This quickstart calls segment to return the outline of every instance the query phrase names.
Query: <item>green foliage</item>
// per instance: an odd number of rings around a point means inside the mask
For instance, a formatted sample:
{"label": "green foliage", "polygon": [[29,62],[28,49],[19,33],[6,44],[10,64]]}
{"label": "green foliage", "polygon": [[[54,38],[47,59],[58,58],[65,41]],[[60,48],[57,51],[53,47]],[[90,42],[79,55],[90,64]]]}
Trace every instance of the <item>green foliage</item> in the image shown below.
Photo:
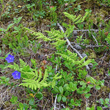
{"label": "green foliage", "polygon": [[[80,61],[78,60],[78,61],[76,59],[77,59],[77,54],[73,53],[71,51],[67,50],[67,52],[65,52],[66,54],[63,53],[62,55],[61,53],[57,53],[58,55],[61,55],[63,59],[64,58],[65,61],[69,62],[70,64],[74,64],[75,68],[80,68],[89,64],[91,62],[91,60],[87,60],[86,62],[84,62],[85,58],[81,59]],[[84,63],[83,62],[84,62]]]}
{"label": "green foliage", "polygon": [[[42,73],[43,72],[39,71],[39,75],[38,77],[38,73],[36,70],[35,73],[31,71],[32,72],[26,72],[24,73],[28,75],[28,80],[27,78],[22,81],[24,82],[20,84],[20,85],[28,87],[32,89],[32,90],[35,89],[36,91],[37,88],[46,87],[50,86],[50,84],[47,84],[46,79],[48,74],[47,71],[45,73],[42,81],[40,81],[42,77]],[[30,77],[30,78],[29,79],[29,77]]]}
{"label": "green foliage", "polygon": [[[35,100],[30,99],[29,102],[29,105],[28,104],[24,103],[24,104],[19,102],[18,99],[18,97],[13,95],[12,94],[12,98],[10,100],[11,103],[18,106],[18,109],[16,110],[21,110],[26,109],[27,110],[29,107],[30,104],[31,107],[35,106],[32,104],[34,101]],[[33,102],[32,102],[32,101],[33,101]]]}
{"label": "green foliage", "polygon": [[[66,110],[73,109],[74,106],[79,107],[80,107],[83,101],[83,100],[79,98],[82,96],[87,99],[91,96],[91,89],[93,89],[100,90],[103,85],[104,87],[104,80],[100,81],[101,80],[96,80],[93,76],[89,76],[87,71],[85,67],[86,66],[90,63],[93,63],[93,70],[97,64],[94,59],[89,59],[85,61],[85,58],[81,59],[78,57],[76,53],[70,51],[72,50],[68,48],[67,42],[65,38],[69,38],[72,34],[76,26],[80,29],[84,29],[84,25],[83,23],[89,15],[89,13],[92,11],[88,9],[83,17],[79,14],[78,16],[69,14],[70,13],[64,12],[64,15],[68,18],[73,21],[72,25],[70,24],[63,23],[63,25],[66,29],[66,31],[65,32],[53,29],[49,31],[45,31],[47,34],[47,36],[39,32],[37,32],[33,31],[28,28],[24,27],[21,23],[19,26],[19,22],[21,21],[22,17],[12,19],[15,21],[12,24],[8,25],[7,29],[1,28],[0,29],[1,32],[4,37],[2,40],[4,44],[9,46],[9,48],[13,50],[14,54],[19,53],[20,53],[25,56],[25,52],[29,49],[30,49],[36,54],[37,50],[41,48],[41,44],[34,40],[31,41],[28,37],[24,31],[28,33],[33,36],[37,36],[36,38],[50,43],[50,45],[56,49],[55,53],[50,56],[52,57],[47,59],[52,62],[52,63],[51,67],[50,65],[46,66],[45,70],[38,69],[39,66],[34,59],[31,59],[31,63],[32,67],[27,64],[27,63],[20,59],[19,60],[19,64],[15,63],[3,66],[4,65],[0,65],[0,69],[9,68],[15,70],[20,71],[21,75],[21,84],[18,85],[21,86],[25,86],[27,91],[28,90],[36,94],[32,96],[35,96],[32,98],[27,99],[28,101],[28,105],[24,103],[25,104],[21,103],[18,102],[18,97],[14,96],[10,99],[11,103],[16,104],[17,104],[18,108],[17,110],[32,109],[32,110],[36,109],[35,100],[34,97],[38,98],[36,99],[42,100],[43,98],[43,89],[49,90],[55,97],[57,94],[57,101],[62,103],[62,102],[67,104],[65,105],[69,107],[70,108],[65,108],[61,110]],[[44,11],[42,6],[45,5],[42,3],[46,0],[25,0],[25,3],[31,2],[30,3],[25,5],[28,10],[31,14],[34,21],[37,21],[49,15],[50,18],[52,22],[56,23],[57,18],[57,14],[56,11],[61,6],[55,6],[49,7],[51,6],[53,2],[49,4],[47,3],[50,6],[46,6],[48,12]],[[83,37],[78,35],[76,39],[77,43],[89,43],[89,39],[83,39]],[[0,84],[10,85],[9,82],[9,78],[4,77],[0,77]],[[60,5],[64,5],[64,3],[72,3],[77,1],[75,0],[59,0],[57,1]],[[106,97],[105,101],[104,99],[100,99],[98,103],[102,104],[103,106],[107,107],[109,103],[108,104],[109,101]],[[81,5],[78,5],[77,8],[74,8],[75,12],[77,12],[81,10]],[[107,38],[104,40],[106,40],[109,45],[110,43],[110,38],[109,40],[110,35],[108,34]],[[90,107],[86,108],[88,110],[94,110],[95,106]],[[104,33],[104,29],[103,32],[99,31],[99,36]],[[99,106],[97,106],[97,109],[99,110],[103,109]],[[5,59],[5,57],[0,57],[0,59]],[[88,26],[90,30],[90,27],[92,23]],[[93,35],[97,35],[94,32]],[[71,7],[67,9],[69,9],[73,6],[69,6]],[[88,34],[91,36],[91,33]],[[100,52],[100,48],[98,48],[99,50]]]}
{"label": "green foliage", "polygon": [[75,12],[79,12],[78,11],[82,10],[81,7],[81,5],[77,5],[76,9],[75,7],[74,10]]}
{"label": "green foliage", "polygon": [[97,110],[102,110],[102,107],[98,106],[97,105]]}
{"label": "green foliage", "polygon": [[30,11],[32,10],[29,10],[35,6],[34,2],[33,4],[27,4],[26,6],[29,12]]}
{"label": "green foliage", "polygon": [[60,109],[63,110],[71,110],[68,108],[62,108],[64,109]]}
{"label": "green foliage", "polygon": [[64,12],[64,15],[70,19],[70,21],[71,19],[73,23],[76,24],[82,23],[89,14],[89,12],[86,12],[84,16],[85,17],[81,17],[81,16],[79,13],[78,18],[76,15],[72,15],[66,12]]}
{"label": "green foliage", "polygon": [[82,99],[77,100],[71,99],[70,102],[69,106],[71,107],[74,106],[80,106],[81,104]]}
{"label": "green foliage", "polygon": [[33,15],[33,17],[34,21],[38,22],[40,18],[41,19],[44,18],[46,14],[46,12],[44,11],[38,11],[36,10]]}
{"label": "green foliage", "polygon": [[37,52],[41,47],[42,46],[40,42],[39,44],[36,40],[33,40],[28,43],[32,44],[28,46],[30,47],[28,48],[32,49],[32,50],[34,54],[37,53]]}
{"label": "green foliage", "polygon": [[109,69],[108,74],[110,77],[110,71]]}
{"label": "green foliage", "polygon": [[43,98],[43,94],[40,92],[39,91],[36,95],[36,97],[40,100],[44,99]]}
{"label": "green foliage", "polygon": [[12,104],[17,104],[18,102],[18,97],[13,95],[12,94],[12,98],[10,100]]}
{"label": "green foliage", "polygon": [[[100,89],[104,82],[98,81],[91,76],[89,76],[85,68],[85,66],[89,64],[90,63],[96,64],[96,62],[90,59],[89,59],[85,61],[85,58],[81,59],[80,60],[76,53],[72,52],[71,51],[67,49],[65,37],[69,37],[72,32],[73,32],[75,25],[68,25],[64,23],[63,24],[63,25],[66,29],[65,34],[62,30],[61,33],[59,30],[51,29],[50,31],[46,31],[48,35],[48,37],[44,36],[42,33],[38,32],[34,32],[31,30],[27,28],[23,28],[27,31],[33,35],[37,36],[37,39],[42,39],[47,42],[47,41],[50,42],[51,40],[51,45],[53,45],[56,49],[56,51],[54,55],[52,55],[50,59],[47,59],[51,61],[55,69],[57,66],[58,72],[62,77],[60,77],[60,80],[56,80],[56,86],[52,87],[52,92],[53,94],[57,94],[57,101],[60,102],[66,102],[71,109],[74,106],[81,106],[82,99],[76,98],[74,98],[73,92],[77,92],[75,93],[79,95],[84,95],[85,98],[89,98],[91,95],[90,90],[95,87],[98,91]],[[83,17],[80,15],[77,17],[66,12],[64,12],[65,16],[72,20],[74,24],[78,24],[83,22],[87,16],[88,16],[89,12],[86,12],[85,16]],[[47,80],[52,81],[54,78],[55,74],[51,69],[51,67],[47,66],[48,71],[51,71],[49,75],[51,76]],[[54,84],[55,86],[55,82],[52,82]],[[89,82],[90,82],[90,84],[86,83]],[[71,97],[71,99],[67,98],[70,97]]]}
{"label": "green foliage", "polygon": [[0,79],[0,85],[6,85],[6,86],[10,85],[9,80],[11,79],[4,77],[6,76],[1,76]]}
{"label": "green foliage", "polygon": [[86,110],[95,110],[95,106],[91,106],[93,107],[87,107]]}
{"label": "green foliage", "polygon": [[110,7],[110,0],[98,0],[96,1],[102,5],[104,5],[102,4],[106,5]]}
{"label": "green foliage", "polygon": [[[40,69],[39,71],[35,69],[33,69],[22,60],[20,58],[20,67],[18,64],[14,63],[13,65],[11,64],[4,68],[10,68],[21,72],[21,76],[23,79],[21,84],[20,85],[31,88],[33,90],[35,90],[39,88],[52,87],[53,89],[56,84],[56,82],[59,78],[60,80],[62,76],[57,73],[53,78],[52,82],[47,82],[47,78],[49,77],[48,72],[48,71],[46,68],[45,71],[44,75],[42,75],[42,71]],[[37,64],[32,60],[31,60],[34,66],[35,65]]]}
{"label": "green foliage", "polygon": [[[2,38],[3,44],[8,45],[10,49],[11,49],[15,52],[14,53],[22,52],[26,49],[23,49],[29,45],[28,42],[28,37],[26,35],[23,37],[21,37],[22,31],[21,27],[23,26],[21,25],[19,25],[20,20],[21,22],[22,17],[18,17],[20,18],[14,18],[14,23],[8,25],[7,29],[1,28],[0,27],[0,32],[1,30],[4,34],[4,37]],[[8,30],[13,29],[15,30],[11,32]]]}
{"label": "green foliage", "polygon": [[9,29],[13,27],[14,23],[10,24],[9,24],[7,28],[8,29],[0,28],[0,31],[4,32],[4,33],[8,31]]}
{"label": "green foliage", "polygon": [[109,98],[102,99],[104,98],[100,98],[99,101],[96,101],[105,107],[108,107],[109,103],[110,98],[109,100]]}
{"label": "green foliage", "polygon": [[57,20],[57,13],[55,12],[57,7],[55,6],[51,6],[50,8],[49,6],[51,20],[52,21],[56,22]]}
{"label": "green foliage", "polygon": [[[18,17],[20,18],[14,18],[13,21],[14,19],[14,23],[8,25],[7,29],[1,28],[0,27],[0,31],[2,31],[2,33],[4,36],[2,39],[3,44],[8,45],[10,49],[12,49],[14,54],[18,54],[19,53],[24,56],[28,56],[29,54],[27,50],[32,49],[33,53],[36,53],[37,51],[41,46],[41,45],[39,42],[38,44],[36,40],[32,40],[32,42],[25,33],[24,33],[22,28],[23,26],[23,25],[18,23],[21,21],[22,17]],[[10,30],[13,30],[11,33]]]}
{"label": "green foliage", "polygon": [[105,39],[110,46],[110,32],[107,36],[107,38],[105,38]]}

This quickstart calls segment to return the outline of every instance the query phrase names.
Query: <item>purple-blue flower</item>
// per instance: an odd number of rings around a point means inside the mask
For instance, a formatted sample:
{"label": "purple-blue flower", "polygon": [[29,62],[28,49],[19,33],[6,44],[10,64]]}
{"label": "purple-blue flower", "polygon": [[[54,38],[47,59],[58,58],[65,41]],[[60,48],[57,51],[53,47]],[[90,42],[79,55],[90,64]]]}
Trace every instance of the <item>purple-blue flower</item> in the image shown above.
{"label": "purple-blue flower", "polygon": [[16,79],[20,79],[21,75],[21,73],[17,71],[14,71],[12,74],[13,78]]}
{"label": "purple-blue flower", "polygon": [[13,56],[9,54],[5,59],[6,59],[8,63],[15,61],[14,60],[14,56]]}

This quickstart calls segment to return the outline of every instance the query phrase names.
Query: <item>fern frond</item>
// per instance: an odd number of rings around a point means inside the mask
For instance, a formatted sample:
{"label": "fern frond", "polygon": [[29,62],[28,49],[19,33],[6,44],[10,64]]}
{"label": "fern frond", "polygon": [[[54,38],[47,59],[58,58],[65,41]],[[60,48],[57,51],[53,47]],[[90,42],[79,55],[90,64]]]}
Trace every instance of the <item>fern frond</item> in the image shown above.
{"label": "fern frond", "polygon": [[77,18],[76,15],[72,15],[66,12],[64,12],[64,15],[70,19],[70,21],[71,19],[73,23],[76,24],[82,23],[85,19],[89,13],[87,11],[84,16],[85,17],[81,17],[81,15],[80,14]]}
{"label": "fern frond", "polygon": [[50,43],[55,46],[53,47],[57,47],[61,45],[63,45],[67,42],[64,40],[56,39],[57,41],[53,43]]}
{"label": "fern frond", "polygon": [[62,75],[60,75],[60,77],[58,72],[53,78],[53,81],[51,83],[53,89],[56,83],[56,79],[57,80],[62,78]]}
{"label": "fern frond", "polygon": [[54,38],[60,38],[58,39],[64,38],[64,33],[59,31],[60,30],[51,29],[51,31],[44,31],[48,33],[48,36],[51,36],[48,38],[52,38],[50,39],[54,40]]}
{"label": "fern frond", "polygon": [[76,15],[72,15],[66,12],[63,12],[66,17],[67,17],[74,22],[74,19],[76,19]]}
{"label": "fern frond", "polygon": [[[80,64],[83,64],[79,66],[76,68],[80,68],[87,65],[91,63],[93,61],[90,59],[86,61]],[[86,56],[85,58],[83,58],[85,61]]]}
{"label": "fern frond", "polygon": [[45,41],[50,41],[52,40],[48,38],[41,33],[39,32],[35,34],[37,35],[35,36],[39,36],[36,38],[41,39],[43,39]]}
{"label": "fern frond", "polygon": [[48,76],[47,71],[46,69],[43,79],[42,78],[42,73],[40,69],[39,72],[39,76],[37,71],[36,70],[34,74],[34,72],[25,72],[28,77],[29,74],[29,77],[28,78],[24,78],[23,81],[24,82],[20,84],[20,85],[28,87],[32,89],[35,89],[36,91],[37,88],[46,87],[50,85],[48,82],[46,82]]}
{"label": "fern frond", "polygon": [[14,65],[10,64],[3,69],[10,68],[11,68],[11,69],[19,71],[21,69],[19,67],[16,63],[12,64]]}
{"label": "fern frond", "polygon": [[64,34],[64,36],[69,37],[70,35],[73,31],[75,27],[74,25],[68,25],[68,26]]}
{"label": "fern frond", "polygon": [[[44,76],[42,76],[42,73],[40,69],[39,71],[39,75],[38,73],[35,69],[35,72],[25,72],[23,73],[30,77],[26,78],[23,78],[23,82],[18,86],[22,86],[20,85],[31,88],[32,90],[35,89],[35,90],[42,87],[46,87],[50,86],[54,87],[56,83],[56,80],[61,78],[63,76],[57,76],[60,74],[56,74],[53,78],[53,81],[51,82],[47,82],[48,73],[46,68],[45,71]],[[54,81],[54,85],[53,83]]]}
{"label": "fern frond", "polygon": [[77,53],[72,53],[71,51],[67,50],[67,52],[70,57],[75,59],[76,58],[77,60]]}
{"label": "fern frond", "polygon": [[78,24],[82,22],[82,16],[80,19],[75,22],[75,24]]}
{"label": "fern frond", "polygon": [[76,65],[80,63],[80,61],[76,61],[68,56],[68,55],[63,54],[59,53],[56,54],[63,56],[61,57],[64,58],[70,62],[75,64]]}
{"label": "fern frond", "polygon": [[89,12],[86,12],[84,17],[82,19],[82,23],[85,19],[89,14]]}
{"label": "fern frond", "polygon": [[[67,50],[67,53],[63,53],[62,55],[61,53],[57,53],[57,54],[62,56],[62,58],[66,59],[68,62],[75,64],[75,65],[78,65],[77,68],[80,68],[89,64],[89,63],[91,63],[91,60],[87,60],[86,62],[85,59],[86,57],[80,60],[77,60],[77,54],[76,53],[72,53],[71,51]],[[85,62],[84,61],[85,61]]]}
{"label": "fern frond", "polygon": [[48,38],[41,33],[40,32],[36,32],[28,28],[24,27],[22,28],[32,35],[36,36],[40,36],[36,38],[40,39],[41,38],[45,41],[50,41],[52,40]]}
{"label": "fern frond", "polygon": [[26,66],[28,64],[21,59],[19,59],[20,63],[20,67],[22,67],[22,68]]}
{"label": "fern frond", "polygon": [[78,15],[78,17],[73,21],[75,22],[82,17],[80,16],[82,15]]}

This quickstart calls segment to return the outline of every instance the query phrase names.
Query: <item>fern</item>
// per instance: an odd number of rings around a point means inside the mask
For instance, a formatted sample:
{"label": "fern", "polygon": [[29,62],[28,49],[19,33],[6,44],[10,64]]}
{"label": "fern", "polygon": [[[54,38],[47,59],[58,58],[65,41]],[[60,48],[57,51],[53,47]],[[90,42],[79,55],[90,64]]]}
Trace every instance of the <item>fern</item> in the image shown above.
{"label": "fern", "polygon": [[20,70],[19,65],[18,66],[15,62],[14,65],[9,64],[9,65],[4,68],[4,69],[9,68],[10,68],[14,70],[18,70],[16,71]]}
{"label": "fern", "polygon": [[36,89],[40,88],[44,87],[42,88],[52,86],[53,89],[56,83],[57,78],[58,79],[61,79],[62,76],[60,75],[59,77],[58,74],[59,76],[58,72],[53,78],[52,82],[47,82],[48,74],[47,68],[46,70],[45,68],[45,72],[43,76],[42,77],[42,73],[40,69],[39,71],[39,75],[38,73],[35,69],[35,72],[25,72],[26,75],[30,77],[26,78],[24,78],[23,81],[24,82],[20,84],[20,85],[31,88],[32,90],[36,90]]}
{"label": "fern", "polygon": [[[81,60],[77,60],[77,54],[73,53],[71,51],[67,50],[68,51],[62,54],[61,53],[57,53],[57,54],[62,56],[62,58],[66,59],[66,61],[70,62],[71,63],[75,64],[75,65],[79,65],[76,68],[80,68],[89,64],[89,63],[91,63],[91,60],[87,60],[87,61],[85,61],[85,58],[81,59]],[[84,61],[85,61],[85,62]],[[83,63],[84,62],[84,63]]]}
{"label": "fern", "polygon": [[[52,41],[51,45],[52,44],[55,48],[56,46],[57,51],[60,50],[60,47],[65,46],[66,42],[67,41],[63,38],[67,37],[71,36],[70,35],[73,31],[75,27],[75,25],[69,25],[71,24],[67,25],[65,23],[66,29],[66,31],[64,32],[61,31],[61,33],[59,30],[51,29],[51,31],[45,31],[48,33],[48,37],[44,36],[42,33],[38,32],[39,33],[35,32],[34,32],[28,29],[29,32],[33,32],[33,34],[37,36],[38,39],[43,39],[45,41]],[[61,57],[69,61],[70,62],[76,64],[74,65],[78,65],[77,68],[80,68],[87,65],[92,61],[90,60],[85,61],[85,58],[81,59],[82,60],[77,60],[78,56],[77,58],[75,57],[69,57],[74,55],[71,54],[73,54],[72,52],[70,53],[71,52],[67,50],[67,53],[56,53],[61,56],[63,56]],[[86,12],[84,16],[82,17],[81,15],[77,16],[76,15],[72,15],[66,12],[64,12],[64,15],[70,19],[70,21],[71,19],[73,23],[76,24],[82,23],[89,14],[89,12]]]}
{"label": "fern", "polygon": [[58,39],[64,38],[64,33],[59,31],[60,30],[51,29],[51,31],[44,31],[48,33],[49,39],[50,37],[53,41],[55,38],[60,38]]}
{"label": "fern", "polygon": [[64,36],[69,37],[70,35],[73,31],[75,27],[74,25],[68,25],[66,28],[66,30],[64,34]]}
{"label": "fern", "polygon": [[[25,72],[25,74],[28,74],[26,75],[31,77],[25,78],[22,80],[24,82],[20,84],[20,85],[28,87],[32,89],[33,91],[33,89],[36,90],[38,88],[50,86],[50,85],[51,84],[46,81],[48,76],[47,70],[45,70],[45,73],[43,77],[42,74],[41,70],[39,70],[39,75],[37,71],[34,72],[36,73],[32,72]],[[42,78],[43,78],[43,79],[42,80]]]}
{"label": "fern", "polygon": [[86,12],[84,18],[83,16],[82,18],[80,14],[77,18],[76,15],[72,15],[66,12],[64,12],[64,15],[70,19],[70,21],[71,19],[73,23],[76,24],[82,23],[88,15],[90,13]]}
{"label": "fern", "polygon": [[39,88],[52,86],[53,89],[56,83],[56,80],[61,78],[62,77],[60,74],[60,77],[58,72],[55,76],[54,76],[52,81],[50,82],[47,81],[48,76],[49,77],[47,69],[45,69],[45,72],[43,76],[41,70],[39,70],[39,73],[36,69],[32,69],[28,64],[27,66],[27,62],[26,64],[22,59],[18,59],[20,60],[20,67],[18,64],[14,63],[14,65],[11,64],[4,68],[11,68],[11,69],[19,71],[21,74],[22,79],[23,77],[22,83],[18,86],[23,86],[31,88],[33,90],[35,90]]}
{"label": "fern", "polygon": [[35,36],[40,36],[36,38],[40,39],[43,39],[45,41],[50,41],[52,40],[48,38],[41,33],[39,32],[35,34],[37,35]]}

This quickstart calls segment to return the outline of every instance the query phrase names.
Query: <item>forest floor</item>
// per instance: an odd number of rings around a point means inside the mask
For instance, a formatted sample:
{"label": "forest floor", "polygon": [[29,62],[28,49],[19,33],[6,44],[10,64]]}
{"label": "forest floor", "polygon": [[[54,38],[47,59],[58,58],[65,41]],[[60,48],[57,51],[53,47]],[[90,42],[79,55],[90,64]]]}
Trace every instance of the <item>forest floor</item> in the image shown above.
{"label": "forest floor", "polygon": [[[45,1],[39,1],[35,0],[35,2],[29,0],[25,1],[19,0],[18,1],[14,0],[6,0],[0,4],[0,39],[0,110],[21,110],[23,109],[16,109],[20,107],[17,101],[27,104],[23,106],[30,106],[24,109],[23,110],[60,110],[67,107],[71,108],[71,110],[86,110],[87,107],[94,107],[87,110],[102,110],[100,109],[96,109],[96,106],[100,106],[104,110],[110,110],[110,37],[109,32],[110,34],[110,4],[105,3],[100,3],[94,0],[87,0],[77,1],[69,3],[62,3],[50,1],[49,0]],[[30,66],[32,66],[31,59],[35,59],[37,64],[37,69],[42,68],[42,72],[47,65],[53,65],[51,61],[47,59],[51,57],[52,53],[55,53],[56,49],[49,44],[52,42],[44,42],[46,41],[36,39],[36,36],[30,35],[32,34],[27,34],[28,38],[28,42],[26,36],[21,43],[17,44],[17,41],[13,41],[16,32],[21,32],[19,36],[25,36],[26,32],[20,28],[24,27],[28,28],[34,32],[40,32],[47,36],[46,30],[50,31],[53,28],[60,31],[58,24],[62,25],[62,23],[72,24],[71,20],[70,20],[64,16],[63,12],[67,12],[73,15],[79,16],[77,15],[85,16],[85,10],[91,13],[91,14],[87,20],[80,24],[75,26],[74,30],[68,38],[72,45],[78,44],[79,48],[76,45],[76,49],[81,53],[86,54],[88,59],[94,59],[97,63],[94,68],[90,70],[90,74],[97,80],[104,81],[104,85],[98,90],[93,89],[90,91],[91,95],[89,98],[85,98],[82,94],[83,103],[79,106],[74,106],[74,108],[69,107],[66,102],[60,102],[56,105],[56,109],[53,109],[55,105],[55,95],[48,89],[40,90],[42,91],[43,99],[39,99],[33,96],[34,92],[31,90],[21,86],[17,86],[21,83],[21,79],[20,81],[13,79],[11,73],[14,71],[11,69],[3,69],[8,65],[3,57],[9,54],[14,55],[15,62],[19,64],[19,59],[21,59],[25,62]],[[17,100],[16,99],[13,98],[14,101],[11,102],[10,100],[12,96],[17,96]],[[109,37],[109,41],[105,40],[109,34]],[[73,97],[79,97],[74,93]],[[7,28],[10,24],[13,25],[8,28]],[[19,18],[18,23],[16,18]],[[61,67],[65,70],[67,68]],[[12,24],[14,21],[16,24]],[[36,44],[38,48],[36,50]],[[73,52],[70,48],[68,49]],[[3,75],[5,77],[3,80]],[[15,33],[11,32],[16,31]],[[29,46],[27,46],[28,44],[29,42]],[[88,84],[90,83],[92,82],[88,82]],[[8,30],[2,30],[6,29]],[[83,36],[81,37],[78,36]],[[90,65],[93,66],[95,65]]]}

